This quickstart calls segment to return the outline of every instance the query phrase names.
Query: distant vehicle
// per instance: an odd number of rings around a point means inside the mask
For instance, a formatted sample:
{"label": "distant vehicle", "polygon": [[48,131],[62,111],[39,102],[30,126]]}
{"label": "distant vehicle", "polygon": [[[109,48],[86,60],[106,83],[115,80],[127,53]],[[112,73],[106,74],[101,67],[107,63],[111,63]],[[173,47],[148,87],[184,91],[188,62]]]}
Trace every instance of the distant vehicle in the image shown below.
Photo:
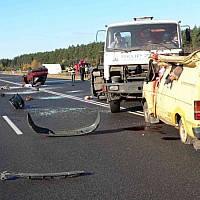
{"label": "distant vehicle", "polygon": [[28,71],[27,75],[25,75],[23,76],[23,80],[25,84],[31,84],[33,86],[39,83],[42,85],[44,85],[45,82],[48,74],[48,69],[44,67],[40,68],[34,69],[29,68]]}
{"label": "distant vehicle", "polygon": [[[92,96],[101,99],[106,99],[110,106],[110,112],[115,113],[120,111],[120,102],[124,99],[133,99],[142,97],[142,88],[148,69],[148,59],[151,53],[156,52],[163,54],[184,55],[181,33],[181,28],[180,21],[170,20],[153,20],[153,17],[142,17],[140,18],[136,18],[132,21],[112,24],[106,26],[105,35],[104,58],[104,64],[98,66],[91,71],[91,90]],[[189,29],[187,29],[187,40],[190,38]],[[96,40],[99,31],[105,31],[103,30],[97,31]]]}

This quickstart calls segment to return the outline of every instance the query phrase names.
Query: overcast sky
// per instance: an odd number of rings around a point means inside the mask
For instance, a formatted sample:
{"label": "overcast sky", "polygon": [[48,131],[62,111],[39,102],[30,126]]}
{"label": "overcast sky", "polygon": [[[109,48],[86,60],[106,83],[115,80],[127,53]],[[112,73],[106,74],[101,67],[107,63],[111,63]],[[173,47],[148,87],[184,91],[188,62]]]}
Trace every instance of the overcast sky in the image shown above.
{"label": "overcast sky", "polygon": [[96,31],[104,28],[106,24],[118,22],[129,21],[138,16],[154,16],[154,19],[182,20],[182,25],[190,25],[192,29],[195,25],[199,28],[200,24],[200,16],[199,11],[200,5],[200,1],[196,0],[185,1],[179,0],[173,1],[175,0],[147,0],[143,1],[139,0],[99,0],[101,1],[88,0],[9,0],[4,1],[0,1],[0,21],[1,27],[0,42],[1,46],[0,51],[0,59],[5,58],[13,59],[15,57],[24,54],[51,51],[62,48],[67,48],[72,45],[76,46],[78,44],[87,44],[95,41]]}

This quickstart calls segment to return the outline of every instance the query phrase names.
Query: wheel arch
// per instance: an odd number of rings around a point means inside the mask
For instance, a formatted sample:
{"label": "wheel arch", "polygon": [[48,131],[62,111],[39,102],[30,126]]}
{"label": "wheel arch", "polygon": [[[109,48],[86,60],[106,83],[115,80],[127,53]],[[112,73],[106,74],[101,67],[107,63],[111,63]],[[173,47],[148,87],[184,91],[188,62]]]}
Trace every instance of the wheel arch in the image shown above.
{"label": "wheel arch", "polygon": [[176,112],[175,117],[174,119],[176,120],[174,120],[176,125],[177,126],[178,126],[181,118],[181,116],[178,112],[177,114]]}
{"label": "wheel arch", "polygon": [[182,118],[185,122],[185,115],[182,109],[178,107],[178,108],[175,109],[173,113],[172,111],[172,121],[177,127],[179,123],[181,119]]}
{"label": "wheel arch", "polygon": [[173,119],[172,119],[174,124],[175,124],[177,128],[179,125],[180,120],[182,120],[185,125],[185,128],[187,132],[189,132],[189,128],[186,122],[186,118],[185,114],[181,109],[177,109],[177,110],[178,111],[174,112]]}

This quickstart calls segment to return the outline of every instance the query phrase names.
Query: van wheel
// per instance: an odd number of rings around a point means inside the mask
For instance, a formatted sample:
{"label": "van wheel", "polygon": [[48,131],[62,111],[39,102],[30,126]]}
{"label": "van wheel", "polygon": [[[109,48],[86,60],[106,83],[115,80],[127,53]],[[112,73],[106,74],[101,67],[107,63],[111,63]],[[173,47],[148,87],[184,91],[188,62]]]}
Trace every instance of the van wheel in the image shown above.
{"label": "van wheel", "polygon": [[109,102],[111,113],[115,113],[120,112],[120,100],[113,100]]}
{"label": "van wheel", "polygon": [[182,117],[179,122],[179,131],[181,142],[185,144],[192,144],[192,138],[187,134],[184,122],[183,123]]}
{"label": "van wheel", "polygon": [[149,118],[148,110],[148,106],[147,102],[144,102],[143,109],[145,122],[150,123]]}

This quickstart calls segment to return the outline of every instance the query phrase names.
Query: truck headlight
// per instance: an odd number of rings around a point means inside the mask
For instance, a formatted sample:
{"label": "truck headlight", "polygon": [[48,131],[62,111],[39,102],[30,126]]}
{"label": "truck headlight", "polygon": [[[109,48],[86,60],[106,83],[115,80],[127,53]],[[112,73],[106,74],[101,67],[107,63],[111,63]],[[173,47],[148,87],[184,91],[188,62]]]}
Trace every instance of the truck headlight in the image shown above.
{"label": "truck headlight", "polygon": [[119,86],[117,85],[112,85],[107,88],[112,91],[116,91],[119,90]]}

